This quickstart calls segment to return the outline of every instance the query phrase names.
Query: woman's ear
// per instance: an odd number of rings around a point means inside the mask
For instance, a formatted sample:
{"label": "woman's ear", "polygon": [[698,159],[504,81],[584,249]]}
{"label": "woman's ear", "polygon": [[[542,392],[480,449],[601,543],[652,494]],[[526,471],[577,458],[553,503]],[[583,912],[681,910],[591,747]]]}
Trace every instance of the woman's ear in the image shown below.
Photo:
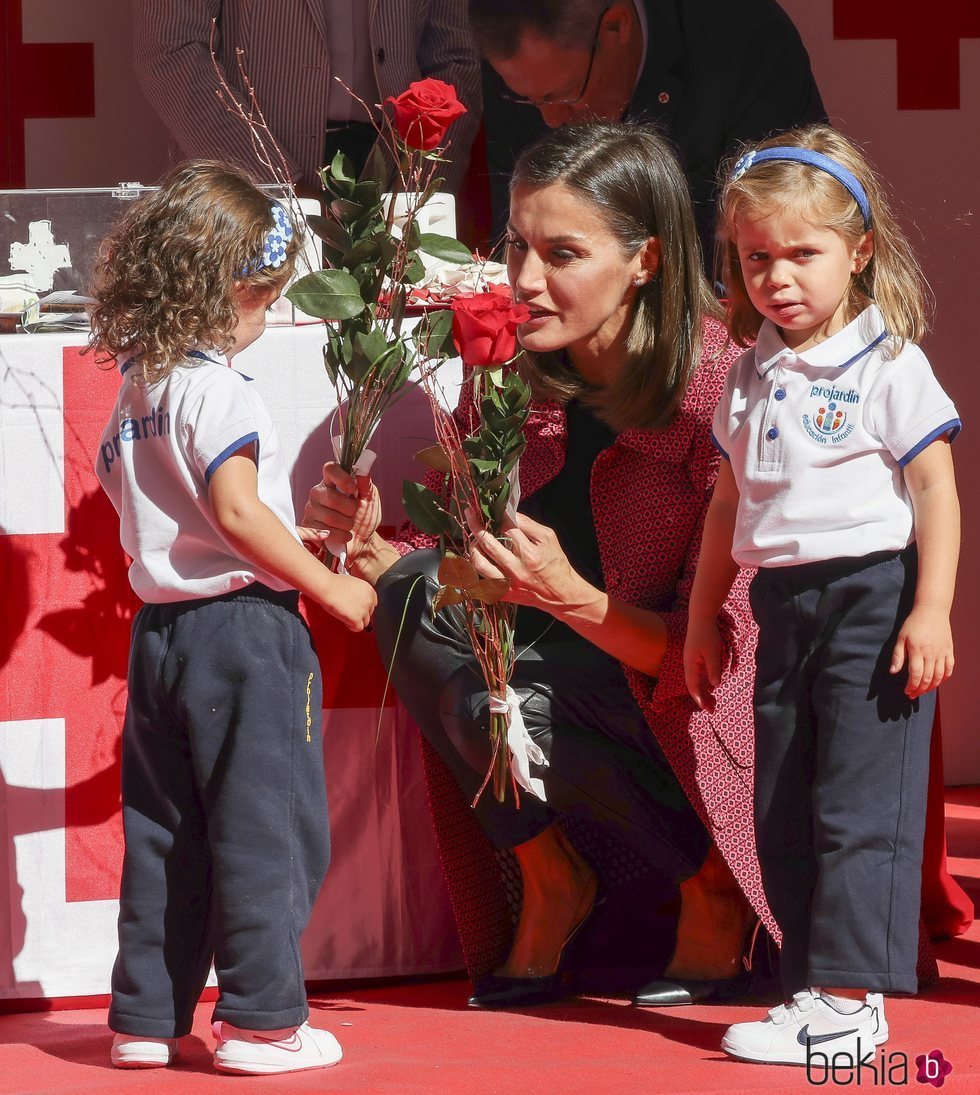
{"label": "woman's ear", "polygon": [[659,237],[649,237],[639,250],[640,270],[634,280],[637,285],[645,284],[654,278],[659,270],[661,259],[661,242]]}
{"label": "woman's ear", "polygon": [[869,229],[865,233],[855,251],[852,263],[852,273],[856,275],[861,273],[866,267],[873,257],[874,247],[873,232]]}

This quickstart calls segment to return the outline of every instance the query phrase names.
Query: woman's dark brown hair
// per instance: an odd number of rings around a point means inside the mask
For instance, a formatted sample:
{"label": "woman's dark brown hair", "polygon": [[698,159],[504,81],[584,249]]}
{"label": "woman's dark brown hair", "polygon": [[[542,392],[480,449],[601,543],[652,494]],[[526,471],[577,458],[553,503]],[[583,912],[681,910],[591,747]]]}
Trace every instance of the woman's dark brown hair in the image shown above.
{"label": "woman's dark brown hair", "polygon": [[687,181],[671,148],[654,130],[641,124],[601,122],[556,128],[522,153],[515,167],[510,187],[542,188],[560,182],[588,202],[618,241],[625,259],[631,259],[652,236],[660,240],[660,264],[655,276],[637,290],[635,308],[629,333],[625,366],[616,385],[596,392],[571,370],[562,353],[522,354],[523,368],[537,397],[562,401],[577,397],[595,406],[599,414],[615,429],[638,428],[663,429],[673,421],[700,356],[702,325],[705,316],[721,317],[721,310],[704,275]]}
{"label": "woman's dark brown hair", "polygon": [[278,268],[257,267],[267,235],[274,224],[270,200],[246,174],[220,163],[196,160],[173,169],[159,189],[141,198],[102,244],[91,292],[97,303],[92,311],[89,348],[96,351],[100,361],[133,357],[142,382],[153,383],[168,375],[196,345],[228,350],[237,322],[236,291],[242,287],[262,294],[273,288],[280,292],[293,272],[301,235],[295,228],[283,262]]}

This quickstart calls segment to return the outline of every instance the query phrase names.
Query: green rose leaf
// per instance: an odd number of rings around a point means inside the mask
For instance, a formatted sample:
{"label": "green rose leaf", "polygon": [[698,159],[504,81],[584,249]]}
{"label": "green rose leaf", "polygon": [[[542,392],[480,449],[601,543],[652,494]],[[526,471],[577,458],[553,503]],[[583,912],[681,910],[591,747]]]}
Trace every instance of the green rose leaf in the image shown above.
{"label": "green rose leaf", "polygon": [[421,233],[419,239],[419,248],[433,257],[457,264],[465,264],[473,261],[473,256],[469,248],[455,238],[436,233]]}
{"label": "green rose leaf", "polygon": [[452,536],[457,529],[456,524],[445,511],[436,497],[428,488],[419,483],[404,481],[402,495],[406,514],[411,522],[425,534],[440,536]]}
{"label": "green rose leaf", "polygon": [[375,375],[378,382],[387,381],[393,373],[396,378],[387,385],[389,391],[395,391],[400,386],[396,377],[404,364],[404,347],[399,341],[386,348],[375,360]]}
{"label": "green rose leaf", "polygon": [[351,199],[365,207],[376,207],[379,211],[383,203],[380,183],[372,181],[360,181],[355,185],[351,194]]}
{"label": "green rose leaf", "polygon": [[397,253],[398,245],[394,238],[385,232],[379,232],[374,235],[371,238],[378,248],[380,257],[380,266],[386,271],[391,264]]}
{"label": "green rose leaf", "polygon": [[298,280],[286,293],[287,298],[297,307],[308,315],[328,320],[342,320],[351,319],[363,312],[365,307],[357,281],[347,271],[331,269],[314,272]]}
{"label": "green rose leaf", "polygon": [[349,235],[342,226],[330,218],[315,214],[307,215],[307,222],[314,234],[340,252],[344,253],[352,247],[352,241]]}
{"label": "green rose leaf", "polygon": [[396,391],[404,387],[410,376],[415,365],[415,358],[413,354],[406,352],[395,381],[395,385]]}
{"label": "green rose leaf", "polygon": [[417,221],[413,219],[406,229],[402,229],[402,237],[407,248],[413,251],[418,249],[420,244],[420,232]]}
{"label": "green rose leaf", "polygon": [[327,342],[323,348],[324,365],[332,385],[336,386],[343,350],[343,338],[334,327],[326,326]]}
{"label": "green rose leaf", "polygon": [[452,311],[448,308],[426,312],[416,330],[416,343],[429,357],[437,357],[447,354],[455,355],[455,349],[452,338]]}
{"label": "green rose leaf", "polygon": [[402,280],[405,284],[412,285],[416,284],[424,279],[425,275],[425,267],[417,254],[412,256],[411,260],[407,263],[403,273]]}
{"label": "green rose leaf", "polygon": [[358,219],[364,216],[363,206],[344,198],[337,198],[330,202],[329,209],[334,218],[342,224],[350,226],[355,235],[354,227]]}
{"label": "green rose leaf", "polygon": [[345,153],[338,151],[334,156],[329,169],[330,178],[338,183],[354,185],[355,181],[355,175],[352,162]]}
{"label": "green rose leaf", "polygon": [[361,264],[375,266],[381,254],[376,244],[370,239],[360,239],[347,253],[343,259],[344,267],[351,270]]}
{"label": "green rose leaf", "polygon": [[354,337],[354,345],[357,351],[373,362],[382,357],[389,348],[388,338],[383,330],[378,327],[373,327],[364,333],[357,333]]}
{"label": "green rose leaf", "polygon": [[390,168],[379,146],[375,143],[367,160],[362,176],[362,180],[369,180],[383,187],[387,186],[391,172]]}

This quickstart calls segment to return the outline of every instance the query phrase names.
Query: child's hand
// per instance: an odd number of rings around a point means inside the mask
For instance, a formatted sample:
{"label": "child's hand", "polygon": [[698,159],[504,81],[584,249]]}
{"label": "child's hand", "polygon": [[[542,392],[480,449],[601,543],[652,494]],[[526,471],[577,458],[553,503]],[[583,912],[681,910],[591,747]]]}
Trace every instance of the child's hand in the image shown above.
{"label": "child's hand", "polygon": [[302,528],[307,530],[311,539],[328,540],[331,549],[346,548],[351,560],[358,554],[363,543],[369,540],[380,524],[382,515],[379,494],[369,476],[349,476],[335,461],[323,465],[323,481],[311,489],[305,510],[300,535],[304,535]]}
{"label": "child's hand", "polygon": [[715,620],[690,620],[685,642],[683,659],[686,683],[691,696],[700,709],[710,712],[714,710],[715,702],[713,691],[721,682],[722,645],[720,633]]}
{"label": "child's hand", "polygon": [[920,607],[912,610],[901,629],[893,651],[890,672],[896,675],[907,663],[908,679],[905,691],[908,697],[914,699],[937,687],[952,675],[954,665],[953,644],[948,615],[939,609]]}
{"label": "child's hand", "polygon": [[368,625],[377,602],[377,598],[374,588],[366,581],[349,575],[333,574],[331,578],[328,595],[318,601],[322,607],[342,622],[351,631],[360,632]]}

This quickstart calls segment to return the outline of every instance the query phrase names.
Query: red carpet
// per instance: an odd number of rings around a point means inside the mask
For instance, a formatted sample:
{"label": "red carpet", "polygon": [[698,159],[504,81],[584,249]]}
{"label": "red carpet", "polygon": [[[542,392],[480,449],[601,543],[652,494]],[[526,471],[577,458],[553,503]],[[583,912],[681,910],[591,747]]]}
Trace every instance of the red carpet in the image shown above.
{"label": "red carpet", "polygon": [[[180,1063],[167,1070],[120,1072],[109,1066],[105,1008],[0,1016],[0,1094],[9,1095],[56,1093],[171,1092],[187,1095],[244,1085],[249,1092],[348,1092],[366,1095],[421,1093],[428,1095],[558,1095],[723,1092],[793,1092],[813,1090],[802,1069],[741,1064],[727,1059],[716,1048],[727,1024],[760,1015],[763,1004],[654,1011],[632,1009],[621,1000],[586,1000],[520,1013],[482,1013],[465,1008],[467,983],[459,981],[320,991],[312,996],[313,1023],[333,1029],[345,1047],[345,1060],[334,1069],[269,1078],[243,1078],[217,1075],[210,1067],[209,1003],[200,1005],[193,1034],[182,1041]],[[915,1056],[938,1049],[954,1068],[942,1086],[949,1093],[980,1093],[980,1011],[980,924],[963,937],[937,944],[943,982],[915,999],[890,998],[886,1007],[892,1032],[883,1066],[861,1072],[861,1089],[906,1086],[915,1092],[936,1090],[916,1080]],[[947,821],[950,868],[980,907],[980,788],[947,789]],[[857,1087],[855,1078],[838,1077],[813,1076],[826,1090]]]}

